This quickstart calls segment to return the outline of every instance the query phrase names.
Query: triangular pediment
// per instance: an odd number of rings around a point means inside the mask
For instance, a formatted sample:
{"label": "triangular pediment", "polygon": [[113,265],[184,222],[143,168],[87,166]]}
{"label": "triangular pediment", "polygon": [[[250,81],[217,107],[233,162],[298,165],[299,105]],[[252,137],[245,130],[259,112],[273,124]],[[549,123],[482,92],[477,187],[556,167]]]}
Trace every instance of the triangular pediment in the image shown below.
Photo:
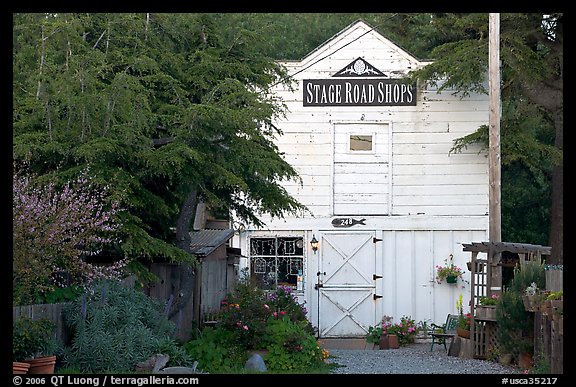
{"label": "triangular pediment", "polygon": [[358,58],[333,75],[333,77],[352,77],[356,76],[361,77],[386,77],[386,75],[362,58],[358,56]]}

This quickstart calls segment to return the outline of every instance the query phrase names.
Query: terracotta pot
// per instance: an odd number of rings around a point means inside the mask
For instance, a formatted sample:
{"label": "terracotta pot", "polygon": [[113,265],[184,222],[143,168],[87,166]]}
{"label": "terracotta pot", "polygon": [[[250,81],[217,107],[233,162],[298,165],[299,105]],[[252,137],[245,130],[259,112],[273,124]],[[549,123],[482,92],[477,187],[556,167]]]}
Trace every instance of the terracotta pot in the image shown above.
{"label": "terracotta pot", "polygon": [[385,335],[381,335],[379,343],[379,349],[382,350],[386,350],[390,348],[389,340],[389,336]]}
{"label": "terracotta pot", "polygon": [[457,328],[456,331],[459,337],[465,338],[469,339],[470,337],[470,331],[465,329],[459,328]]}
{"label": "terracotta pot", "polygon": [[533,363],[533,356],[531,353],[523,352],[519,354],[518,363],[519,368],[524,369],[529,369],[532,367]]}
{"label": "terracotta pot", "polygon": [[30,365],[29,363],[23,362],[13,362],[13,374],[25,374],[28,372]]}
{"label": "terracotta pot", "polygon": [[399,348],[399,341],[397,335],[388,335],[388,338],[390,349],[395,349]]}
{"label": "terracotta pot", "polygon": [[28,371],[29,374],[53,374],[55,369],[56,358],[56,355],[49,356],[32,359],[28,359],[23,362],[30,363],[30,367]]}

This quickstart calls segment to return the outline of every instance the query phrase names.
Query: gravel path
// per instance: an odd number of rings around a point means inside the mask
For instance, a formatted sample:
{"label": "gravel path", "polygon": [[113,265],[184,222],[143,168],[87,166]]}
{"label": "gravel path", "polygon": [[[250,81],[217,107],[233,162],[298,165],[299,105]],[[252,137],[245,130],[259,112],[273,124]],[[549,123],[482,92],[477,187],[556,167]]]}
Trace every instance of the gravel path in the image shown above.
{"label": "gravel path", "polygon": [[430,344],[412,344],[398,349],[382,350],[334,349],[329,350],[332,357],[329,361],[340,365],[330,373],[335,374],[516,374],[523,372],[512,366],[504,366],[495,362],[476,359],[466,359],[447,355],[442,346],[430,352]]}

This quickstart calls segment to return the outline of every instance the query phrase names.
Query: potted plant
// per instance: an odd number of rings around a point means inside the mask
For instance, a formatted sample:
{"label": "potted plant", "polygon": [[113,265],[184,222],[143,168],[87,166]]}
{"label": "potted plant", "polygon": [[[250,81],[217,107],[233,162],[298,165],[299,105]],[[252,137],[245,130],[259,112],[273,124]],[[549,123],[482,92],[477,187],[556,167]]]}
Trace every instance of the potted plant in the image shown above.
{"label": "potted plant", "polygon": [[552,292],[548,292],[545,296],[542,306],[542,312],[548,316],[552,316],[555,314],[559,315],[563,314],[563,291],[554,291]]}
{"label": "potted plant", "polygon": [[445,265],[436,265],[437,274],[436,275],[436,279],[437,283],[441,283],[445,280],[448,284],[453,284],[457,283],[458,279],[465,281],[463,277],[464,271],[453,263],[453,256],[454,255],[450,254],[449,259],[444,260]]}
{"label": "potted plant", "polygon": [[457,324],[456,331],[459,337],[470,339],[471,314],[469,313],[463,314],[463,305],[462,294],[460,294],[456,304],[458,312],[458,320]]}
{"label": "potted plant", "polygon": [[[381,325],[374,325],[376,326],[371,326],[368,328],[368,332],[366,336],[366,341],[374,346],[379,345],[381,344],[380,340],[381,340],[382,333],[383,333]],[[384,348],[379,348],[382,349]]]}
{"label": "potted plant", "polygon": [[541,310],[542,305],[541,305],[544,300],[542,295],[539,290],[538,285],[533,281],[529,286],[527,286],[522,297],[523,304],[526,310],[532,312],[537,312]]}
{"label": "potted plant", "polygon": [[484,319],[495,320],[496,318],[496,313],[495,309],[499,298],[499,294],[494,294],[490,297],[486,296],[479,297],[479,303],[476,309],[476,317],[480,319]]}
{"label": "potted plant", "polygon": [[55,327],[55,322],[45,318],[34,320],[28,317],[19,317],[13,324],[13,362],[29,363],[28,373],[33,374],[53,374],[56,361],[56,356],[53,354],[56,349],[56,342],[53,336]]}
{"label": "potted plant", "polygon": [[392,317],[388,316],[383,316],[381,322],[382,334],[379,341],[380,349],[394,349],[399,348],[399,340],[398,336],[393,329],[395,325],[392,322]]}

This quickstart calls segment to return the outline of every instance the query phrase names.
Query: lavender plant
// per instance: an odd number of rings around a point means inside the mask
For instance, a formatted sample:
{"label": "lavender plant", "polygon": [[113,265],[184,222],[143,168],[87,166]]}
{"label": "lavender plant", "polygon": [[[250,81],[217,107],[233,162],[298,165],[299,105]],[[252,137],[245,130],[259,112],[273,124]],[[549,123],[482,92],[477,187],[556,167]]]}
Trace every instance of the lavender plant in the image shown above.
{"label": "lavender plant", "polygon": [[99,265],[89,262],[89,258],[101,254],[103,250],[117,242],[120,225],[116,217],[120,210],[118,202],[107,203],[108,187],[99,187],[90,180],[88,170],[84,170],[77,179],[69,181],[59,188],[54,181],[42,185],[35,183],[35,175],[15,172],[13,176],[13,301],[15,305],[43,302],[47,295],[59,288],[78,286],[82,287],[98,279],[113,278],[120,278],[128,259],[122,259],[109,266]]}

